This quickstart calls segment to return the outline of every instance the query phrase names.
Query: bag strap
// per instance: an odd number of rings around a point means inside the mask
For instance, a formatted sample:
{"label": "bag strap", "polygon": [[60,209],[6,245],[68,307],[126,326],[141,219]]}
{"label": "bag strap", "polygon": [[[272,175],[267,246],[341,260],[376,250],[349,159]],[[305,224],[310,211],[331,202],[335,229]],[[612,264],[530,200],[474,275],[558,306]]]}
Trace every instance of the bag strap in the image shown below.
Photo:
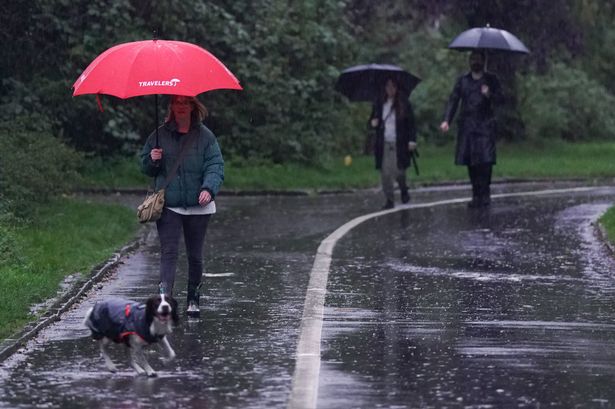
{"label": "bag strap", "polygon": [[[179,167],[183,157],[188,148],[196,137],[192,136],[190,138],[188,133],[184,138],[183,142],[180,149],[177,159],[166,178],[163,184],[160,189],[165,189],[170,182],[174,177]],[[152,190],[155,190],[155,181],[156,177],[154,177],[152,181]]]}
{"label": "bag strap", "polygon": [[[386,116],[382,121],[383,123],[387,121],[392,114],[395,109],[394,102],[391,105],[390,109]],[[383,111],[384,109],[384,103],[383,105]]]}

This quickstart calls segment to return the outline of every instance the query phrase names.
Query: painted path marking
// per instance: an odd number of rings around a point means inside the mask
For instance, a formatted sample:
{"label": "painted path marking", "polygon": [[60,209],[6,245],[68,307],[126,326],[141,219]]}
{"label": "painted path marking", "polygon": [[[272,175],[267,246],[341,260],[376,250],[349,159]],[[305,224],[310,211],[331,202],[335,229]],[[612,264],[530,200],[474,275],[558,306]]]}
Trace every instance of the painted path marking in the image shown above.
{"label": "painted path marking", "polygon": [[[467,202],[470,198],[459,198],[426,203],[403,205],[387,210],[367,214],[351,220],[337,229],[322,241],[318,248],[311,272],[306,294],[298,344],[291,392],[288,409],[315,409],[317,401],[320,365],[321,348],[321,338],[327,281],[334,247],[339,240],[353,228],[370,219],[403,210],[432,207]],[[508,197],[531,196],[542,196],[546,195],[585,192],[608,188],[603,186],[583,187],[497,194],[491,196],[495,199]]]}

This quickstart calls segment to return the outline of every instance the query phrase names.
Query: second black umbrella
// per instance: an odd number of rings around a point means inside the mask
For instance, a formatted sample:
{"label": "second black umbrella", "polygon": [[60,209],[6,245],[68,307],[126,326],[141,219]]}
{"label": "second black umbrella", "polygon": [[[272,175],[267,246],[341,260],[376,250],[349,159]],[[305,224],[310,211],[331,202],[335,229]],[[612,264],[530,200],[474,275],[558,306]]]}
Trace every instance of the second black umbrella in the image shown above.
{"label": "second black umbrella", "polygon": [[420,81],[420,79],[407,71],[395,65],[383,64],[367,64],[350,67],[342,71],[336,83],[335,88],[337,91],[348,97],[350,101],[366,101],[373,102],[382,97],[386,80],[391,78],[398,84],[399,90],[408,96]]}

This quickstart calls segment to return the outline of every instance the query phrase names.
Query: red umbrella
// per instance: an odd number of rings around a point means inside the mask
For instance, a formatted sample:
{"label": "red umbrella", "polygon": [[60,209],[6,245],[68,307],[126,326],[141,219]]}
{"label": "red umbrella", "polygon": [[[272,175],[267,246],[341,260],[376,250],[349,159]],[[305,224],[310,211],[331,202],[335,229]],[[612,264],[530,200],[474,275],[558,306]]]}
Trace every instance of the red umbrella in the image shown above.
{"label": "red umbrella", "polygon": [[160,94],[169,94],[189,96],[195,96],[200,93],[216,89],[242,89],[236,77],[214,56],[206,50],[194,44],[178,41],[156,40],[147,40],[120,44],[101,53],[84,71],[73,85],[73,96],[88,94],[107,94],[122,98],[145,95]]}
{"label": "red umbrella", "polygon": [[122,98],[146,95],[155,95],[156,116],[155,120],[156,138],[156,146],[158,146],[158,94],[165,94],[189,96],[195,96],[200,93],[217,89],[242,89],[236,77],[213,55],[199,46],[185,42],[154,39],[120,44],[110,48],[94,59],[73,84],[73,96],[88,94],[96,94],[99,108],[102,112],[99,94],[107,94]]}

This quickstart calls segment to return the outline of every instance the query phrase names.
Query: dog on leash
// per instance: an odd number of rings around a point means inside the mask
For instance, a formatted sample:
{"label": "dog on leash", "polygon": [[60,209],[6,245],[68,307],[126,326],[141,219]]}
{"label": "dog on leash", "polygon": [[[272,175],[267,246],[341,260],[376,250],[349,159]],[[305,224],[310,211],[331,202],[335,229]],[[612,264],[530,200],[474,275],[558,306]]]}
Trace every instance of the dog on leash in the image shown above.
{"label": "dog on leash", "polygon": [[93,307],[89,309],[84,320],[84,324],[91,332],[92,338],[99,342],[100,351],[107,368],[114,373],[117,369],[107,352],[107,346],[111,343],[122,343],[130,348],[130,364],[139,375],[156,376],[156,373],[149,364],[144,354],[143,347],[156,343],[160,348],[164,364],[172,361],[176,355],[170,345],[166,336],[178,322],[177,303],[171,296],[160,294],[147,299],[145,304],[119,298],[114,298],[96,303]]}

